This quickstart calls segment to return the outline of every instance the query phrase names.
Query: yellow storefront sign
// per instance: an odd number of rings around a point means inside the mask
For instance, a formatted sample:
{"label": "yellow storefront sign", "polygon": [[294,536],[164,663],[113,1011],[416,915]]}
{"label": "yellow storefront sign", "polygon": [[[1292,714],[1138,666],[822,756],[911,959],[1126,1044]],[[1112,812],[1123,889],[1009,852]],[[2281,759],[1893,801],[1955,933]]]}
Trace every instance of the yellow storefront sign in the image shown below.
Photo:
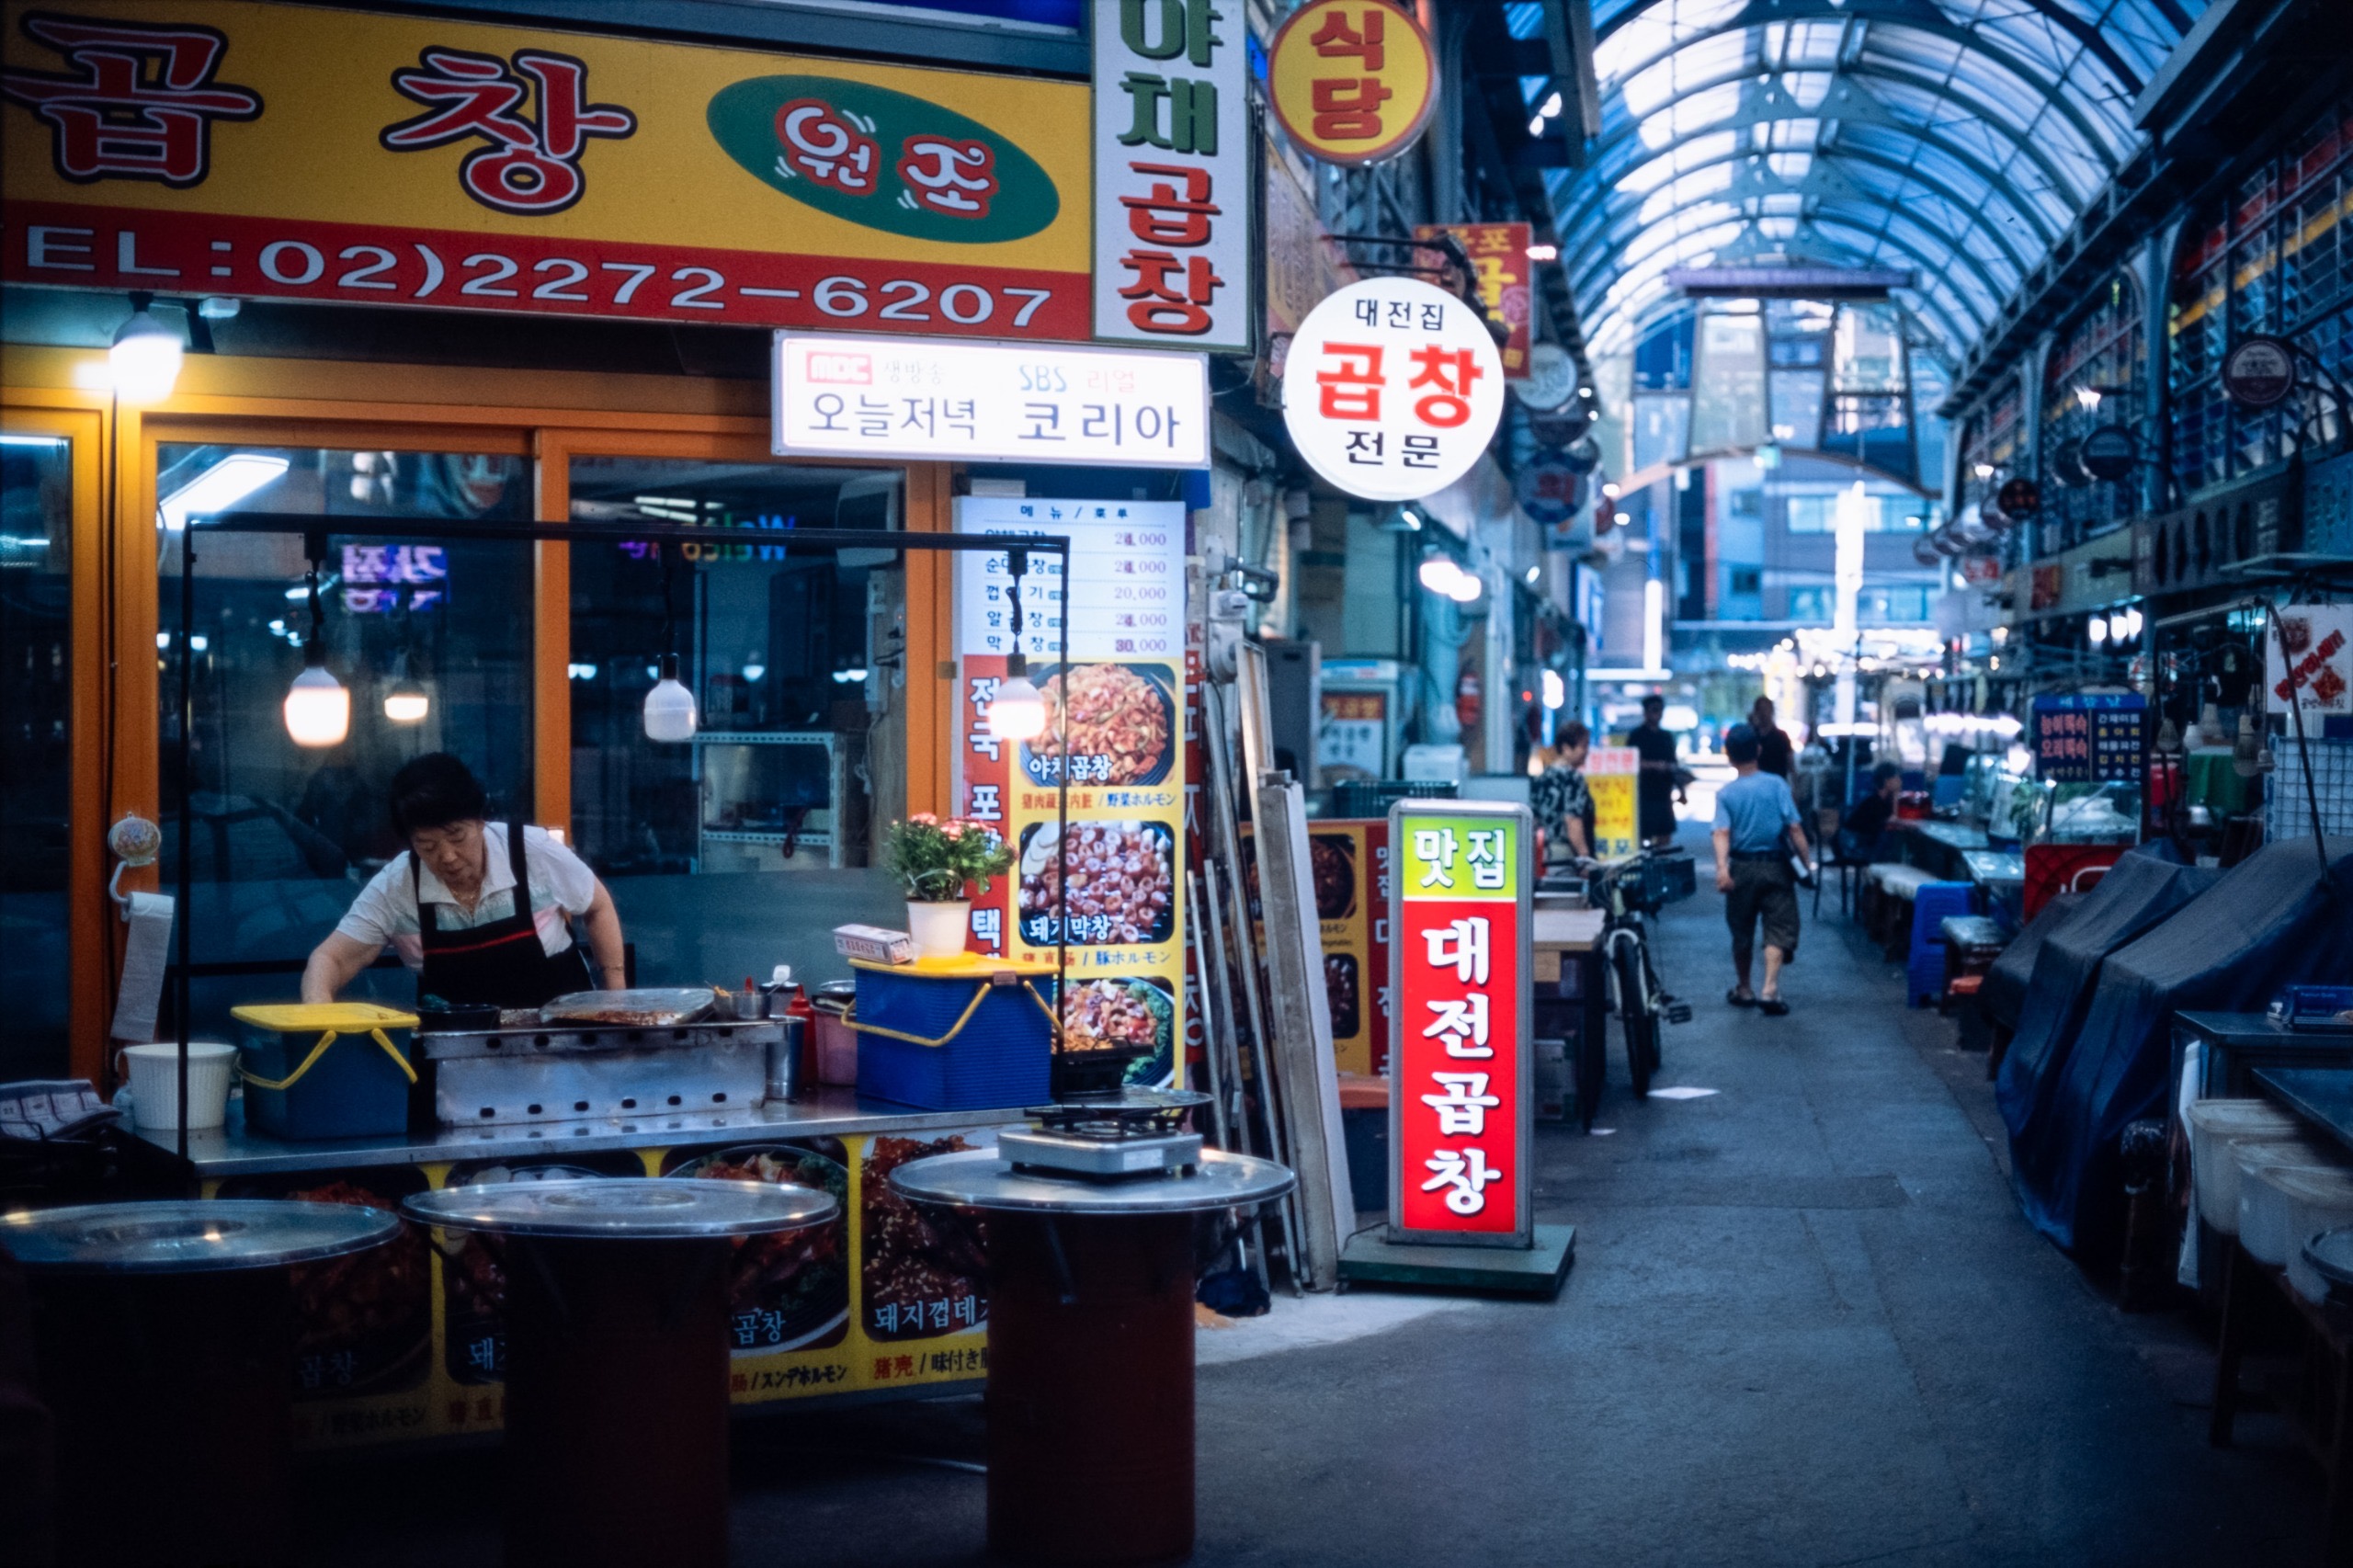
{"label": "yellow storefront sign", "polygon": [[6,232],[0,278],[18,283],[750,324],[1080,339],[1088,335],[1088,89],[1076,84],[233,0],[156,5],[50,3],[7,6],[0,113],[5,119]]}

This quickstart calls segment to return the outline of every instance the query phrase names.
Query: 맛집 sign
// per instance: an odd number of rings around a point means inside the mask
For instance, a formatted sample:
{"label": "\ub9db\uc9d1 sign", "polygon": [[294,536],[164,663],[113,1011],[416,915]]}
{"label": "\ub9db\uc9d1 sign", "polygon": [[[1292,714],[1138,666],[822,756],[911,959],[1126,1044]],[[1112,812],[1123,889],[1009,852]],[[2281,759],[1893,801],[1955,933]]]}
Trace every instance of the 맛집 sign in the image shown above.
{"label": "\ub9db\uc9d1 sign", "polygon": [[1346,165],[1367,165],[1402,153],[1419,137],[1436,106],[1438,79],[1434,46],[1411,14],[1381,0],[1314,0],[1293,12],[1278,31],[1269,51],[1268,97],[1282,128],[1302,151],[1322,161]]}
{"label": "\ub9db\uc9d1 sign", "polygon": [[973,337],[1085,340],[1088,335],[1089,159],[1084,88],[1074,84],[325,7],[227,0],[45,0],[6,6],[6,66],[0,74],[0,279],[35,285]]}
{"label": "\ub9db\uc9d1 sign", "polygon": [[1284,369],[1283,404],[1286,426],[1300,453],[1326,480],[1352,495],[1404,502],[1427,496],[1462,477],[1483,453],[1500,420],[1504,401],[1502,364],[1484,321],[1460,299],[1416,279],[1383,276],[1350,285],[1318,304],[1294,335]]}
{"label": "\ub9db\uc9d1 sign", "polygon": [[1249,80],[1243,4],[1232,0],[1095,0],[1093,24],[1095,195],[1093,324],[1097,339],[1242,351],[1251,348],[1252,279]]}
{"label": "\ub9db\uc9d1 sign", "polygon": [[1391,812],[1392,1140],[1389,1238],[1392,1243],[1528,1247],[1532,1242],[1532,1055],[1524,1034],[1531,1014],[1532,824],[1527,808],[1504,802],[1399,802]]}
{"label": "\ub9db\uc9d1 sign", "polygon": [[777,454],[1198,468],[1210,464],[1207,361],[1194,354],[778,332],[774,349],[773,449]]}

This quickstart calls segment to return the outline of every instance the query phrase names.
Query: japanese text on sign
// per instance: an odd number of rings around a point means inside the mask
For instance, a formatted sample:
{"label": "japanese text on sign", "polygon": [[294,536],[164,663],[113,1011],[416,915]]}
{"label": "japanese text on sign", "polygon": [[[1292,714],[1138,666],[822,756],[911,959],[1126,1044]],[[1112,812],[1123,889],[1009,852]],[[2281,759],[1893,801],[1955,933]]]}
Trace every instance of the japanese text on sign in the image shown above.
{"label": "japanese text on sign", "polygon": [[1526,1244],[1530,1230],[1527,1178],[1529,1058],[1523,1034],[1529,1009],[1524,945],[1530,827],[1523,809],[1426,813],[1401,806],[1390,821],[1397,853],[1392,912],[1397,1006],[1392,1025],[1392,1130],[1396,1165],[1392,1192],[1391,1239]]}
{"label": "japanese text on sign", "polygon": [[1302,456],[1326,481],[1353,494],[1392,502],[1417,499],[1442,489],[1468,472],[1487,446],[1501,416],[1504,396],[1501,360],[1483,320],[1460,300],[1419,280],[1384,276],[1351,285],[1319,303],[1296,334],[1286,362],[1283,398],[1286,425]]}
{"label": "japanese text on sign", "polygon": [[862,456],[1199,468],[1209,464],[1207,363],[1200,355],[779,334],[775,344],[774,449],[779,455]]}
{"label": "japanese text on sign", "polygon": [[1250,347],[1253,250],[1250,242],[1248,73],[1241,0],[1097,0],[1094,38],[1096,194],[1094,331],[1102,340],[1245,350]]}

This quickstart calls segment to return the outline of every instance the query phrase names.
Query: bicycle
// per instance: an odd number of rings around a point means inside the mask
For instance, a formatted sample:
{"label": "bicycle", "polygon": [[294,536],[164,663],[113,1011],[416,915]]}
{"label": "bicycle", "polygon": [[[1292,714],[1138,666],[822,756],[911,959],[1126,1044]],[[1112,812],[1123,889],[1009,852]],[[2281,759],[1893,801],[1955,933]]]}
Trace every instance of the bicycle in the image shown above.
{"label": "bicycle", "polygon": [[1620,1018],[1635,1098],[1646,1101],[1651,1083],[1661,1063],[1660,1019],[1677,1025],[1691,1020],[1691,1006],[1665,991],[1650,955],[1645,916],[1655,915],[1668,900],[1661,879],[1651,875],[1654,857],[1646,850],[1636,858],[1598,874],[1587,884],[1606,918],[1601,941],[1610,1008]]}

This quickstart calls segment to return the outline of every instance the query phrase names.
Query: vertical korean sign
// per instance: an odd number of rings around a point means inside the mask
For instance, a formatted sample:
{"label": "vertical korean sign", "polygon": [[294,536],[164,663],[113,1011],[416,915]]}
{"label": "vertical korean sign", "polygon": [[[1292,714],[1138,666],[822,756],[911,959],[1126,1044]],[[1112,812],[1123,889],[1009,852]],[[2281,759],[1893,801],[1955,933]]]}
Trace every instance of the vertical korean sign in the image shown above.
{"label": "vertical korean sign", "polygon": [[[1186,676],[1186,517],[1183,504],[965,497],[955,502],[958,532],[1065,536],[1072,541],[1067,595],[1054,558],[1031,553],[1023,583],[1021,648],[1047,705],[1047,731],[1030,743],[1005,742],[990,733],[986,714],[1013,651],[1011,580],[1006,555],[959,554],[955,616],[958,661],[954,797],[958,816],[995,828],[1016,850],[1016,870],[973,903],[970,949],[983,954],[1052,962],[1063,922],[1068,921],[1070,1002],[1065,1019],[1071,1046],[1147,1051],[1130,1067],[1129,1082],[1150,1086],[1181,1081],[1185,937],[1181,903],[1186,767],[1182,707]],[[1069,888],[1062,887],[1058,785],[1068,769]],[[1062,753],[1062,707],[1069,701],[1069,756]],[[1063,617],[1069,616],[1069,665],[1060,663]]]}
{"label": "vertical korean sign", "polygon": [[1527,1247],[1532,1244],[1532,1057],[1524,1035],[1530,1014],[1531,823],[1527,808],[1502,802],[1399,801],[1389,815],[1394,872],[1392,887],[1392,1159],[1389,1239],[1392,1243]]}
{"label": "vertical korean sign", "polygon": [[1095,0],[1093,40],[1095,189],[1094,335],[1100,340],[1245,352],[1253,347],[1249,85],[1243,0]]}
{"label": "vertical korean sign", "polygon": [[1595,806],[1593,856],[1607,861],[1631,856],[1637,852],[1637,786],[1640,755],[1631,747],[1597,747],[1590,751],[1584,772]]}
{"label": "vertical korean sign", "polygon": [[1416,239],[1432,239],[1450,233],[1461,246],[1472,271],[1472,282],[1482,307],[1490,321],[1504,327],[1509,335],[1500,349],[1505,374],[1507,380],[1524,380],[1529,376],[1531,331],[1530,263],[1527,254],[1532,243],[1532,227],[1525,223],[1474,223],[1417,226]]}

